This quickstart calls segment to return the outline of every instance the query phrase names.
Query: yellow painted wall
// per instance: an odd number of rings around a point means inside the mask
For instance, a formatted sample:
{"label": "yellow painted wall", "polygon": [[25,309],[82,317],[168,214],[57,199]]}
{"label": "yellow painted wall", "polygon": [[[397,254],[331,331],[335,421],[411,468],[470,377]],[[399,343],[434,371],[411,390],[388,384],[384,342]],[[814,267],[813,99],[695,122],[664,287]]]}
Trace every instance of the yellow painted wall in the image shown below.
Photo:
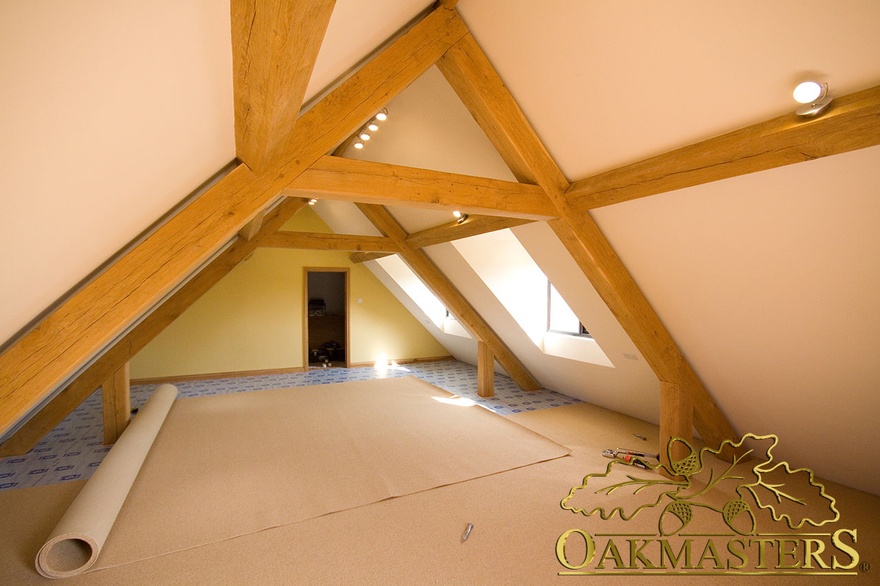
{"label": "yellow painted wall", "polygon": [[[349,285],[350,363],[373,363],[382,352],[390,359],[410,359],[436,357],[449,354],[376,278],[365,266],[350,263],[346,252],[288,250],[263,248],[258,250],[248,259],[240,264],[160,334],[131,361],[131,378],[144,378],[303,367],[303,327],[304,267],[349,267]],[[284,229],[317,232],[330,231],[308,207],[290,221]]]}

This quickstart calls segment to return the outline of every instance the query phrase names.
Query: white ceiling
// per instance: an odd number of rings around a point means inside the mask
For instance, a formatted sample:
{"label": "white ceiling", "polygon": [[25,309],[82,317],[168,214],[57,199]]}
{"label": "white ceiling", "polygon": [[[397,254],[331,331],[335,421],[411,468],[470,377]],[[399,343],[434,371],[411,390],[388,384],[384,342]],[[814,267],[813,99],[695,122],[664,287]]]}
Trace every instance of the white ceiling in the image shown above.
{"label": "white ceiling", "polygon": [[[880,494],[879,452],[873,422],[880,419],[878,348],[880,344],[880,231],[876,231],[880,150],[875,148],[600,209],[593,215],[738,432],[779,433],[781,455],[828,478]],[[0,282],[0,341],[8,338],[234,156],[228,6],[223,3],[154,2],[113,4],[88,0],[69,5],[37,0],[0,3],[0,155],[7,164],[0,180],[2,275]],[[626,3],[592,0],[460,0],[458,9],[554,158],[571,181],[791,111],[792,85],[809,74],[820,75],[837,95],[880,84],[880,4],[874,0],[697,2]],[[511,177],[435,69],[389,106],[393,115],[364,156],[401,164],[505,178]],[[390,0],[369,2],[338,0],[306,98],[315,96],[433,2]],[[522,345],[522,359],[546,386],[649,419],[656,415],[657,388],[641,361],[601,372],[532,354]],[[538,227],[520,231],[525,244],[550,278],[583,295],[582,311],[597,315],[597,338],[612,361],[632,347],[595,303],[591,289],[555,240]],[[513,347],[522,341],[476,278],[456,260],[453,246],[428,251]],[[445,215],[399,209],[393,211],[410,232],[447,220]],[[350,207],[325,205],[339,227],[355,218]],[[856,444],[863,450],[858,458],[840,458]]]}

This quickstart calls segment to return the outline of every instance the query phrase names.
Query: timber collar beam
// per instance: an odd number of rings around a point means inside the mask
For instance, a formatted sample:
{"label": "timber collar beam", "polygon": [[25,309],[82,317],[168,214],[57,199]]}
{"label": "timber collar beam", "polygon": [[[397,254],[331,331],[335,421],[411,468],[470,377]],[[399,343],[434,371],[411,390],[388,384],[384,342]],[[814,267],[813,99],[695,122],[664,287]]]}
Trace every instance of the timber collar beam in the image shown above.
{"label": "timber collar beam", "polygon": [[332,156],[324,156],[292,181],[284,191],[287,196],[312,197],[373,204],[436,209],[538,220],[556,218],[557,212],[541,187],[535,185],[364,161]]}

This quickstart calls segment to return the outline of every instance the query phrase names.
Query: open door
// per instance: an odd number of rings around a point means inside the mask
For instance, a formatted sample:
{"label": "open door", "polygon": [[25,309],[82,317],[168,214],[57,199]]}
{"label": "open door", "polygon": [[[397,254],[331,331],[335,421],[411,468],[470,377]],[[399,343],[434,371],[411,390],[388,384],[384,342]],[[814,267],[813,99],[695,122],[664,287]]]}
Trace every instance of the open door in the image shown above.
{"label": "open door", "polygon": [[349,339],[348,323],[349,293],[348,279],[349,273],[348,268],[305,268],[304,321],[304,363],[309,368],[349,367],[348,343]]}

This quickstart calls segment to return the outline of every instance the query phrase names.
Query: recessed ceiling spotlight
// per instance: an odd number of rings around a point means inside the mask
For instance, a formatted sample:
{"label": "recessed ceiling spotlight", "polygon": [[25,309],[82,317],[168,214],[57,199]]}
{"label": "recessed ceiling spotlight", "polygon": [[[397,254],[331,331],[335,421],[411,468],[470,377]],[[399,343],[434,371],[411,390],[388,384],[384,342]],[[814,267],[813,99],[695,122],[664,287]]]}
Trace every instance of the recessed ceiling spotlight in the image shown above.
{"label": "recessed ceiling spotlight", "polygon": [[828,94],[828,88],[827,84],[814,81],[805,81],[797,86],[793,92],[793,96],[796,101],[803,105],[796,110],[796,114],[800,116],[816,116],[826,109],[831,102],[833,97]]}

